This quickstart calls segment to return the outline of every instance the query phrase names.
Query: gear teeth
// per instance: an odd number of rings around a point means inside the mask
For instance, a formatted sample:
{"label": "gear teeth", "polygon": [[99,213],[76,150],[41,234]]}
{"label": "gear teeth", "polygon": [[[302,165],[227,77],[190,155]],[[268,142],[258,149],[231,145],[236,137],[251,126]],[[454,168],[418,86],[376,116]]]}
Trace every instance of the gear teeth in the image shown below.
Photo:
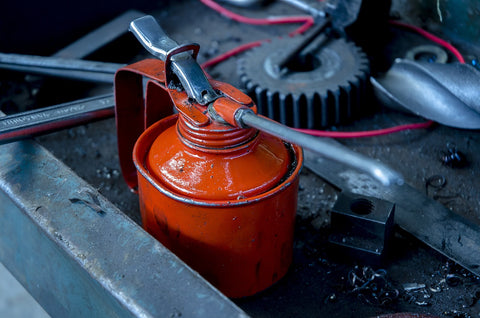
{"label": "gear teeth", "polygon": [[287,96],[284,94],[279,94],[279,102],[280,120],[282,123],[286,122],[288,117],[289,117],[288,111],[290,107],[288,106],[291,106],[287,104]]}
{"label": "gear teeth", "polygon": [[276,121],[280,121],[279,118],[279,116],[277,116],[278,112],[278,107],[275,105],[278,105],[278,103],[276,103],[273,95],[277,92],[275,92],[267,90],[265,91],[266,95],[267,105],[268,109],[269,117]]}
{"label": "gear teeth", "polygon": [[334,98],[331,92],[327,92],[327,93],[325,96],[323,106],[324,107],[326,111],[324,120],[322,122],[323,125],[328,125],[332,123],[333,121],[332,116],[334,113],[334,108],[333,110],[334,105],[332,101]]}
{"label": "gear teeth", "polygon": [[331,68],[330,71],[336,71],[335,75],[326,80],[323,76],[324,70],[314,70],[310,72],[291,72],[296,78],[290,82],[282,78],[273,78],[267,69],[266,64],[272,54],[278,54],[292,43],[287,39],[278,39],[253,49],[247,53],[246,58],[239,61],[238,68],[240,79],[247,92],[257,105],[259,113],[288,126],[303,128],[316,129],[344,123],[366,111],[367,103],[363,103],[366,97],[367,87],[367,79],[369,75],[369,61],[359,47],[358,47],[342,38],[330,41],[329,49],[341,59],[346,63],[337,69]]}
{"label": "gear teeth", "polygon": [[300,127],[304,126],[304,122],[303,124],[305,118],[309,116],[306,113],[307,107],[307,101],[310,99],[306,97],[307,96],[303,94],[299,96],[298,102],[293,105],[293,114],[292,116],[294,120],[292,124],[292,126],[296,127]]}
{"label": "gear teeth", "polygon": [[269,112],[268,107],[266,107],[268,104],[266,98],[266,90],[263,89],[258,86],[257,85],[254,89],[255,93],[255,96],[253,96],[255,103],[257,104],[258,112],[270,118],[271,118],[271,114]]}
{"label": "gear teeth", "polygon": [[304,95],[291,95],[292,99],[291,97],[292,102],[290,106],[290,111],[288,115],[290,119],[286,124],[291,126],[298,127],[299,117],[299,109],[302,102],[302,97],[304,97]]}

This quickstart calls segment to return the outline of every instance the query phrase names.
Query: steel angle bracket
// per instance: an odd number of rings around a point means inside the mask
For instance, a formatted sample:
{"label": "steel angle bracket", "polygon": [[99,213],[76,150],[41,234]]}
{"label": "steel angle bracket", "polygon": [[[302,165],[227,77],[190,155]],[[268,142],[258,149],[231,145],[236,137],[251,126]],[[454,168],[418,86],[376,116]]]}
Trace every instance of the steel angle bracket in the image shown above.
{"label": "steel angle bracket", "polygon": [[71,170],[34,141],[21,141],[0,146],[0,260],[51,316],[68,317],[247,317],[245,313],[126,216]]}

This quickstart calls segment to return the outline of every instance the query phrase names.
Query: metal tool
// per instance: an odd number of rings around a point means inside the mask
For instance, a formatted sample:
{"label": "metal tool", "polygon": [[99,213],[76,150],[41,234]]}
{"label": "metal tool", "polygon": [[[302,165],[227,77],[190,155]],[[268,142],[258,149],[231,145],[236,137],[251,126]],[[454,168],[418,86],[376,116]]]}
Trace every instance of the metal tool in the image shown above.
{"label": "metal tool", "polygon": [[[403,179],[399,174],[382,164],[352,151],[348,151],[342,147],[339,152],[337,147],[325,142],[321,139],[306,135],[262,117],[256,115],[251,112],[240,109],[240,111],[234,110],[235,114],[232,114],[230,124],[237,126],[248,126],[253,127],[308,149],[324,157],[361,170],[371,175],[385,185],[401,183]],[[165,58],[172,55],[173,51],[177,54],[180,50],[172,47],[173,40],[167,40],[165,33],[162,30],[159,36],[155,34],[159,31],[160,27],[152,16],[147,16],[136,21],[132,29],[133,32],[138,33],[137,37],[146,48],[160,58]],[[208,92],[213,90],[208,82],[203,82],[204,76],[197,76],[197,67],[194,67],[195,71],[189,69],[195,60],[184,55],[181,60],[172,62],[173,66],[188,59],[188,65],[177,67],[174,71],[181,79],[182,83],[187,82],[186,87],[187,94],[201,104],[204,100],[202,96],[189,91],[188,87],[192,87],[197,78],[202,78],[202,90]],[[190,72],[195,72],[195,77],[188,77]],[[218,108],[214,105],[212,109],[218,112]],[[218,98],[221,96],[216,94],[214,98]]]}
{"label": "metal tool", "polygon": [[[65,63],[57,64],[56,58],[65,59],[73,59],[73,65],[81,66],[76,63],[76,59],[82,59],[115,40],[127,32],[127,28],[130,21],[144,15],[144,13],[136,10],[128,10],[105,24],[83,36],[62,49],[51,56],[52,60],[46,63],[56,67],[50,68],[39,65],[28,65],[32,62],[26,60],[22,57],[16,60],[16,70],[23,71],[27,73],[65,78],[95,82],[111,83],[113,79],[108,72],[104,74],[105,69],[100,72],[97,69],[94,73],[87,72],[83,69],[75,69],[63,68]],[[26,78],[28,81],[37,80],[35,76],[27,75]],[[28,63],[23,68],[17,63],[21,61]],[[8,65],[3,65],[4,67],[8,69]]]}
{"label": "metal tool", "polygon": [[21,139],[27,138],[81,124],[110,117],[114,115],[114,99],[113,94],[99,96],[75,101],[12,115],[0,117],[0,144],[6,143]]}
{"label": "metal tool", "polygon": [[[395,203],[395,222],[398,226],[443,255],[453,260],[476,275],[480,275],[480,227],[466,220],[453,212],[438,202],[430,198],[407,184],[385,187],[365,174],[355,171],[333,161],[327,161],[306,149],[305,154],[305,166],[323,179],[341,190],[374,197]],[[344,147],[333,139],[328,142],[334,143],[339,147]]]}
{"label": "metal tool", "polygon": [[[144,13],[134,10],[130,10],[57,52],[53,57],[48,57],[14,54],[0,54],[0,68],[25,72],[29,74],[36,74],[113,84],[113,77],[117,69],[125,65],[120,64],[80,60],[125,33],[131,20],[144,15]],[[75,101],[31,111],[3,117],[0,124],[0,143],[5,143],[34,136],[104,118],[114,115],[114,106],[113,95],[106,95]]]}
{"label": "metal tool", "polygon": [[457,63],[447,64],[420,62],[398,59],[387,73],[382,77],[371,79],[375,94],[380,101],[397,109],[409,111],[415,114],[448,126],[467,129],[480,129],[480,101],[479,97],[480,85],[480,72],[470,65]]}
{"label": "metal tool", "polygon": [[84,60],[67,58],[35,56],[33,55],[11,54],[0,53],[0,69],[10,70],[23,72],[30,74],[44,75],[63,78],[86,81],[104,83],[112,83],[116,70],[126,65],[124,64],[110,63]]}
{"label": "metal tool", "polygon": [[[316,2],[313,6],[312,1],[296,0],[279,0],[282,2],[305,12],[313,17],[318,22],[322,22],[327,15],[331,17],[335,26],[342,29],[353,23],[357,18],[362,4],[362,0],[331,0]],[[258,6],[271,1],[263,0],[221,0],[223,2],[242,7]]]}
{"label": "metal tool", "polygon": [[[292,6],[305,12],[315,18],[321,18],[325,17],[325,12],[316,8],[312,6],[306,2],[301,0],[281,0],[279,1]],[[263,4],[270,1],[260,0],[220,0],[222,2],[241,7],[248,7]]]}
{"label": "metal tool", "polygon": [[292,6],[305,12],[312,16],[314,19],[323,18],[327,15],[326,14],[324,10],[320,10],[316,8],[304,1],[300,0],[279,0],[282,2]]}
{"label": "metal tool", "polygon": [[[218,97],[209,83],[205,82],[206,78],[203,72],[194,59],[187,53],[180,53],[171,39],[170,42],[164,33],[153,19],[142,20],[133,30],[138,38],[142,41],[151,52],[161,58],[165,58],[170,54],[176,55],[172,62],[174,69],[180,76],[182,82],[187,88],[187,93],[201,104]],[[19,64],[28,67],[32,66],[56,72],[60,70],[63,74],[67,75],[67,70],[77,70],[84,74],[93,74],[98,72],[103,75],[114,72],[121,64],[94,62],[75,60],[12,55],[8,55],[0,55],[0,61],[3,57],[6,64],[13,65]],[[333,160],[343,160],[343,150],[340,154],[333,148],[323,144],[322,140],[301,134],[282,126],[280,129],[275,128],[275,134],[282,134],[281,138],[300,145],[308,149],[314,147],[314,150]],[[396,173],[376,162],[352,152],[349,152],[349,157],[343,163],[354,166],[376,176],[380,181],[386,183],[397,182],[402,179]],[[30,130],[25,136],[47,132],[50,127],[66,127],[72,124],[72,121],[68,121],[63,124],[59,124],[62,120],[61,116],[53,123],[50,115],[41,115],[44,111],[38,111],[36,124],[42,126],[34,131]],[[5,135],[4,141],[21,138],[22,133],[18,130]],[[46,108],[44,114],[59,113],[58,109],[63,107],[67,109],[71,106],[67,104],[57,106],[51,111]],[[271,121],[261,120],[260,126],[266,127],[272,125]],[[109,115],[101,113],[105,110],[101,104],[99,115],[95,118],[102,118]],[[246,124],[245,119],[241,119],[243,124],[257,125],[250,116],[250,122]],[[161,49],[155,48],[155,44],[167,45]],[[88,118],[92,118],[92,112],[96,111],[93,109],[88,111]],[[190,51],[193,47],[182,47],[181,50]],[[39,118],[48,118],[46,122],[42,123]],[[29,113],[23,118],[32,118]]]}

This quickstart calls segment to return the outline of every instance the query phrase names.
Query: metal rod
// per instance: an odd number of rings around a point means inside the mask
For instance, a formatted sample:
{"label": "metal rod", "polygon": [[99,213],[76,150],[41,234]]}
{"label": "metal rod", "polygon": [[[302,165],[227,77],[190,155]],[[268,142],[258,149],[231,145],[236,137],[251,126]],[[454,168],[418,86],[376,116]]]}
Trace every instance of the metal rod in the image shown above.
{"label": "metal rod", "polygon": [[258,129],[292,143],[296,144],[317,154],[325,158],[365,172],[386,186],[395,184],[399,185],[403,184],[403,177],[397,172],[380,162],[369,158],[355,152],[345,147],[330,143],[323,139],[301,133],[262,116],[257,115],[248,109],[241,109],[236,113],[235,117],[240,126],[247,126]]}
{"label": "metal rod", "polygon": [[36,74],[75,79],[89,81],[107,83],[112,83],[116,70],[126,65],[123,64],[101,62],[95,61],[91,61],[53,57],[47,57],[31,55],[11,54],[0,53],[0,69],[5,69],[19,71],[32,74]]}
{"label": "metal rod", "polygon": [[285,3],[303,11],[311,15],[315,18],[324,18],[326,15],[324,11],[318,9],[303,1],[299,0],[281,0],[281,2]]}
{"label": "metal rod", "polygon": [[325,34],[321,34],[327,27],[330,23],[330,19],[324,19],[323,23],[319,24],[305,36],[300,38],[300,41],[298,42],[290,48],[288,50],[284,57],[279,61],[277,63],[278,67],[278,71],[283,69],[299,55],[307,47],[315,40],[321,43],[325,42],[329,38]]}
{"label": "metal rod", "polygon": [[113,94],[78,100],[73,102],[61,104],[40,109],[7,116],[0,117],[0,144],[2,144],[25,138],[39,135],[85,123],[113,116],[114,114],[114,98]]}

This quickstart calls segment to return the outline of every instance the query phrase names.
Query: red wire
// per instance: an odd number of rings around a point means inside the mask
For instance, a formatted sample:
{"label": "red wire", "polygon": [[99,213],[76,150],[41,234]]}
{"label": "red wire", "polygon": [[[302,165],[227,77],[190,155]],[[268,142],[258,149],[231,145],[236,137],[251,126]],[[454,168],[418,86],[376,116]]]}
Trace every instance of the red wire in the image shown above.
{"label": "red wire", "polygon": [[253,18],[246,17],[235,13],[226,9],[215,2],[211,0],[199,0],[204,4],[212,9],[229,18],[238,22],[255,25],[265,25],[282,24],[299,23],[303,23],[303,25],[297,29],[290,33],[291,36],[305,32],[309,28],[314,24],[314,20],[312,16],[300,16],[278,17],[269,17],[261,19]]}
{"label": "red wire", "polygon": [[[225,16],[239,22],[256,25],[284,24],[289,23],[297,23],[304,22],[304,24],[290,34],[291,36],[302,33],[311,27],[314,23],[313,17],[309,16],[298,16],[275,18],[255,19],[239,15],[224,8],[211,0],[199,0],[204,4]],[[335,138],[359,138],[385,135],[406,130],[423,129],[431,127],[434,123],[430,120],[425,122],[420,123],[400,125],[388,128],[368,131],[340,132],[338,131],[325,131],[309,129],[296,129],[297,131],[315,136]],[[466,63],[460,52],[452,45],[446,41],[418,27],[396,21],[389,21],[393,25],[414,31],[428,39],[446,48],[457,58],[460,63]],[[217,64],[229,58],[254,47],[260,46],[264,42],[269,40],[260,40],[241,45],[237,47],[203,63],[202,67],[206,68]]]}
{"label": "red wire", "polygon": [[418,129],[423,129],[428,128],[434,124],[433,120],[420,123],[410,124],[401,125],[388,128],[375,130],[365,131],[342,132],[336,131],[326,131],[307,129],[294,129],[300,132],[320,137],[341,138],[345,139],[348,138],[360,138],[378,136],[385,135],[393,133],[407,130]]}
{"label": "red wire", "polygon": [[270,40],[260,40],[248,43],[236,47],[226,52],[207,61],[202,64],[202,68],[207,68],[213,66],[230,58],[240,53],[255,47],[262,45],[262,43],[269,41]]}
{"label": "red wire", "polygon": [[465,63],[465,61],[463,57],[459,51],[452,45],[446,41],[424,30],[423,29],[413,25],[407,24],[397,21],[392,20],[391,19],[390,24],[411,30],[440,45],[444,47],[450,51],[458,60],[461,63]]}

